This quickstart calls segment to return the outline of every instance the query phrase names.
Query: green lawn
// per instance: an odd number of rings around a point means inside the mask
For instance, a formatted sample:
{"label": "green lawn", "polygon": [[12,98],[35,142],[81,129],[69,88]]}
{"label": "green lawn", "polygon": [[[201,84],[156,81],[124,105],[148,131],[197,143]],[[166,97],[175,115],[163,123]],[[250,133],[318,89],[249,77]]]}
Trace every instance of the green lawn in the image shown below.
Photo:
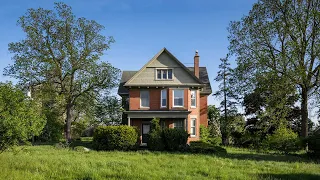
{"label": "green lawn", "polygon": [[198,179],[300,179],[320,179],[320,164],[297,156],[289,156],[265,154],[261,154],[242,149],[228,148],[228,155],[200,155],[176,153],[164,153],[144,151],[132,152],[98,152],[94,151],[86,152],[80,152],[72,150],[62,149],[58,149],[50,145],[43,145],[41,146],[24,146],[22,150],[11,152],[5,152],[0,155],[0,179]]}

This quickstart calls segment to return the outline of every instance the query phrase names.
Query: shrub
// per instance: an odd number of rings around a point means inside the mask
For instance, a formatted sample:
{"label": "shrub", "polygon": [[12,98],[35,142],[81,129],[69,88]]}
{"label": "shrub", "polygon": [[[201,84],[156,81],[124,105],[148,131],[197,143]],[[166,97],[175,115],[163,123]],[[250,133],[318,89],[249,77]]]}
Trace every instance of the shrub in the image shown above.
{"label": "shrub", "polygon": [[123,125],[119,126],[99,126],[95,131],[93,137],[93,147],[98,150],[130,150],[135,149],[137,144],[138,134],[137,130],[133,127]]}
{"label": "shrub", "polygon": [[148,146],[150,150],[161,151],[165,149],[164,144],[162,136],[162,132],[159,123],[159,119],[154,118],[151,122],[151,130],[149,134],[149,137]]}
{"label": "shrub", "polygon": [[162,137],[164,141],[165,149],[169,151],[176,151],[183,150],[186,148],[187,140],[189,136],[189,135],[185,130],[181,129],[175,129],[167,128],[169,129],[164,129],[162,132]]}
{"label": "shrub", "polygon": [[76,121],[72,122],[71,132],[72,136],[71,134],[72,139],[80,139],[80,138],[86,129],[86,128],[90,126],[89,125],[88,121],[82,120],[78,121]]}
{"label": "shrub", "polygon": [[264,140],[263,145],[265,147],[268,149],[272,150],[276,150],[285,153],[294,152],[302,149],[301,142],[297,134],[295,133],[290,129],[284,126],[280,126],[272,135],[268,135],[266,139]]}
{"label": "shrub", "polygon": [[193,153],[202,153],[209,154],[213,153],[218,154],[225,154],[227,152],[226,149],[223,148],[219,146],[216,146],[212,144],[206,142],[200,141],[192,141],[194,142],[190,142],[189,151]]}
{"label": "shrub", "polygon": [[200,135],[201,141],[214,145],[218,145],[221,144],[221,138],[219,137],[215,137],[210,134],[210,132],[209,128],[204,126],[205,125],[200,125]]}
{"label": "shrub", "polygon": [[307,153],[309,153],[313,156],[318,157],[320,157],[320,131],[318,131],[314,133],[307,139],[309,152]]}
{"label": "shrub", "polygon": [[29,139],[33,136],[38,136],[42,130],[45,125],[46,121],[45,117],[39,111],[40,107],[41,106],[32,100],[27,98],[21,90],[11,84],[0,83],[0,152],[20,143],[27,143]]}

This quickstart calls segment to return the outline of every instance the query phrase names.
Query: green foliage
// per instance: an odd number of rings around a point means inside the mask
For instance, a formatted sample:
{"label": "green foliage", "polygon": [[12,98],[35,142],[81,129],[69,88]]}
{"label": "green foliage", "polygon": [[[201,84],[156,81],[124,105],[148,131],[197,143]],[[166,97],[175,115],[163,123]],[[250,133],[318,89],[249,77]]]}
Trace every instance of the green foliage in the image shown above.
{"label": "green foliage", "polygon": [[191,141],[190,144],[189,151],[193,153],[197,153],[214,154],[225,154],[227,153],[226,149],[223,148],[219,146],[213,145],[213,144],[201,141]]}
{"label": "green foliage", "polygon": [[300,140],[297,134],[292,131],[292,130],[288,128],[283,125],[280,125],[278,129],[276,129],[274,133],[272,135],[268,135],[266,139],[264,140],[263,145],[265,147],[271,150],[276,150],[285,153],[295,152],[302,149],[302,145]]}
{"label": "green foliage", "polygon": [[100,59],[114,41],[113,37],[105,37],[102,33],[104,27],[93,20],[88,20],[84,18],[78,18],[74,15],[70,6],[61,2],[55,4],[55,10],[49,10],[41,8],[35,9],[29,9],[26,14],[19,18],[18,23],[27,37],[18,42],[9,43],[9,50],[13,55],[13,64],[5,69],[5,75],[18,79],[20,84],[38,85],[47,84],[52,84],[54,93],[61,95],[64,99],[64,109],[66,113],[66,138],[71,141],[71,123],[74,119],[74,112],[85,111],[81,108],[90,108],[88,102],[92,103],[101,91],[108,91],[118,86],[120,70],[114,67],[109,63]]}
{"label": "green foliage", "polygon": [[320,158],[320,130],[319,130],[315,132],[309,137],[308,138],[307,140],[308,144],[309,152],[312,156],[316,156],[316,157]]}
{"label": "green foliage", "polygon": [[0,150],[2,151],[8,148],[21,142],[27,142],[32,136],[36,136],[40,134],[44,126],[46,121],[44,117],[40,115],[39,111],[40,107],[32,100],[27,98],[22,91],[15,87],[10,84],[2,84],[1,82],[0,87]]}
{"label": "green foliage", "polygon": [[186,147],[187,142],[189,135],[184,129],[177,129],[167,128],[162,131],[163,132],[162,135],[164,142],[166,150],[171,151],[177,151],[184,150]]}
{"label": "green foliage", "polygon": [[161,151],[164,150],[165,146],[164,145],[164,141],[162,135],[162,131],[159,123],[159,119],[155,118],[153,118],[151,122],[151,130],[149,134],[148,148],[151,150],[157,151]]}
{"label": "green foliage", "polygon": [[80,121],[76,121],[72,122],[72,138],[75,139],[79,139],[87,128],[89,127],[89,122],[85,120],[78,120]]}
{"label": "green foliage", "polygon": [[221,137],[219,137],[213,136],[210,132],[210,128],[208,127],[203,126],[205,125],[200,125],[200,138],[202,142],[208,143],[213,145],[217,145],[221,144]]}
{"label": "green foliage", "polygon": [[305,138],[308,134],[308,100],[315,97],[310,95],[317,93],[317,89],[320,85],[319,46],[315,45],[320,41],[320,30],[319,26],[320,22],[319,14],[319,9],[320,1],[259,1],[253,5],[249,14],[245,16],[239,21],[232,21],[228,29],[230,33],[228,37],[230,42],[229,51],[235,56],[237,63],[237,67],[235,70],[236,77],[238,82],[236,88],[243,95],[253,92],[256,87],[263,86],[267,88],[262,91],[273,94],[268,97],[267,104],[271,105],[271,109],[266,109],[270,117],[276,121],[285,117],[288,111],[285,105],[287,97],[298,94],[301,105],[301,135]]}
{"label": "green foliage", "polygon": [[118,125],[121,123],[122,119],[122,114],[123,110],[122,106],[121,101],[120,99],[114,96],[106,96],[104,97],[99,99],[98,102],[95,107],[95,116],[97,120],[99,123],[103,123],[106,125]]}
{"label": "green foliage", "polygon": [[95,149],[100,150],[123,150],[123,151],[135,149],[137,144],[138,135],[137,130],[133,127],[123,125],[119,126],[100,126],[96,128],[93,137],[93,145]]}

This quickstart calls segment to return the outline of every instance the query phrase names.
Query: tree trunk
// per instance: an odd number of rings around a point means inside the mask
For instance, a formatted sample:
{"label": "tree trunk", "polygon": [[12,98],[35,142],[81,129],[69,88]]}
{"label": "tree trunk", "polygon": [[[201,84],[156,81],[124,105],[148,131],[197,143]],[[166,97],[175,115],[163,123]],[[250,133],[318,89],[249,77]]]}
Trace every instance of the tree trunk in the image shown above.
{"label": "tree trunk", "polygon": [[72,107],[71,103],[67,103],[66,110],[66,118],[65,133],[66,138],[67,142],[71,142],[71,129],[72,113]]}
{"label": "tree trunk", "polygon": [[229,145],[229,139],[227,135],[228,134],[223,133],[222,136],[222,144],[225,146]]}
{"label": "tree trunk", "polygon": [[302,93],[301,108],[302,123],[301,130],[301,136],[303,137],[307,137],[308,135],[308,92],[307,88],[303,87],[302,89]]}

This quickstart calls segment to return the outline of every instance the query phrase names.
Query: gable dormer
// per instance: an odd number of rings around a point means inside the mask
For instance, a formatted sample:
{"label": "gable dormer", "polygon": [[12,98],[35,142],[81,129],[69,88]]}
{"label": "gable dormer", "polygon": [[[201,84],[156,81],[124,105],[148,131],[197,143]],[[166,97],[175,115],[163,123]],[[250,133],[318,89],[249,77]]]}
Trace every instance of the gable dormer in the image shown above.
{"label": "gable dormer", "polygon": [[130,79],[126,82],[124,86],[193,86],[198,87],[203,85],[199,78],[197,77],[165,48],[164,48],[158,53],[142,68]]}

